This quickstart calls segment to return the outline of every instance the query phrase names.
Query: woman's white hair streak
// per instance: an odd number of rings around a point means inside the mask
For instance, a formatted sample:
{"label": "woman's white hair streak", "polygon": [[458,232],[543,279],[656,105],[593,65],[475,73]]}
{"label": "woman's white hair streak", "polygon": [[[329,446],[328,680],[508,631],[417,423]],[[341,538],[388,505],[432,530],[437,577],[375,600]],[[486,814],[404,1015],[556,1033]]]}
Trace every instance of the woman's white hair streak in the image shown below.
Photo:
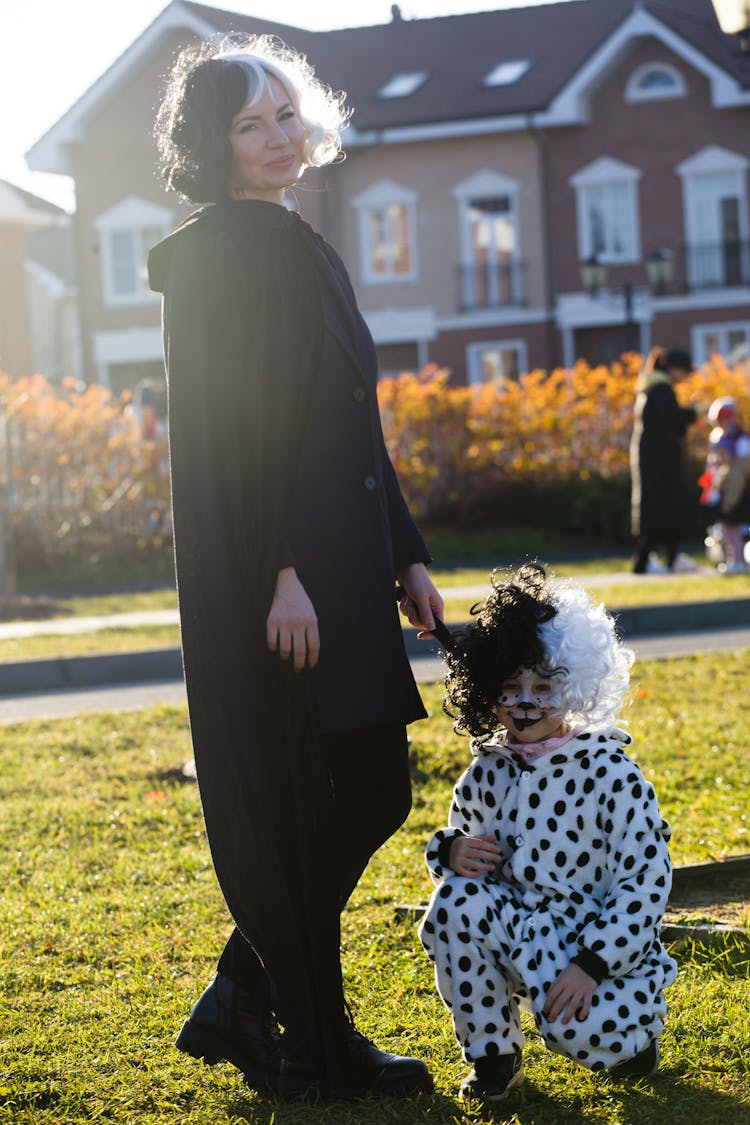
{"label": "woman's white hair streak", "polygon": [[282,84],[298,117],[306,130],[305,161],[309,166],[319,167],[334,162],[341,154],[341,133],[351,113],[344,105],[345,97],[344,93],[335,93],[319,80],[305,57],[271,36],[251,37],[240,45],[234,44],[223,49],[215,56],[217,61],[237,63],[245,69],[248,85],[248,105],[255,105],[268,87],[268,75],[274,76]]}
{"label": "woman's white hair streak", "polygon": [[558,683],[567,721],[572,724],[585,724],[589,730],[605,728],[616,722],[629,684],[629,673],[635,654],[618,639],[614,620],[601,604],[595,604],[583,589],[562,579],[550,578],[547,587],[557,612],[554,617],[540,626],[540,638],[545,651],[549,669],[563,669]]}

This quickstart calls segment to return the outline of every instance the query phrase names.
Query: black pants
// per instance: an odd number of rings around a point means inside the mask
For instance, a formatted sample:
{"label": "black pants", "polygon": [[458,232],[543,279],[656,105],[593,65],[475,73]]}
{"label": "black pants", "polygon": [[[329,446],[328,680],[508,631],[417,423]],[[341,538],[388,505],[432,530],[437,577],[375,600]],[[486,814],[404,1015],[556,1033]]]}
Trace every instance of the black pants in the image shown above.
{"label": "black pants", "polygon": [[640,536],[637,541],[636,548],[636,554],[633,565],[633,571],[640,574],[645,572],[650,553],[660,545],[664,545],[666,565],[669,570],[673,567],[677,553],[677,543],[674,538],[662,536],[660,540],[645,536]]}
{"label": "black pants", "polygon": [[[335,797],[336,833],[335,856],[320,858],[331,865],[331,878],[337,879],[341,910],[345,906],[373,854],[405,821],[411,807],[411,791],[406,730],[401,723],[352,731],[328,733],[322,736],[323,748],[329,764]],[[218,971],[234,980],[250,993],[258,1009],[272,1006],[272,986],[253,948],[235,927],[219,960]]]}

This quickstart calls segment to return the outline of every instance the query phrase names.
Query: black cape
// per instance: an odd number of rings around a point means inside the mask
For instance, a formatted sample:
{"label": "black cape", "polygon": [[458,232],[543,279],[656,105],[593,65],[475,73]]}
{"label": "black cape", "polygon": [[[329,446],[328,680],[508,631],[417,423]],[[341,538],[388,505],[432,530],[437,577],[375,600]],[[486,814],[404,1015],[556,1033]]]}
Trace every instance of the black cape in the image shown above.
{"label": "black cape", "polygon": [[168,385],[174,532],[184,660],[191,729],[207,834],[218,879],[232,916],[261,959],[277,989],[273,1000],[282,1025],[301,1027],[309,1045],[323,1051],[331,1084],[344,1079],[342,1038],[344,1005],[340,966],[337,882],[324,868],[332,863],[333,799],[328,771],[320,752],[309,681],[266,650],[266,620],[283,554],[284,529],[294,491],[299,451],[316,378],[322,343],[321,297],[311,250],[312,230],[295,215],[272,203],[230,201],[200,210],[150,253],[150,287],[164,294],[164,340]]}
{"label": "black cape", "polygon": [[638,394],[635,405],[634,426],[630,449],[631,471],[631,524],[633,533],[658,542],[663,538],[679,538],[695,532],[696,518],[696,489],[688,481],[685,462],[685,436],[689,426],[697,419],[694,408],[679,406],[670,382],[655,381]]}

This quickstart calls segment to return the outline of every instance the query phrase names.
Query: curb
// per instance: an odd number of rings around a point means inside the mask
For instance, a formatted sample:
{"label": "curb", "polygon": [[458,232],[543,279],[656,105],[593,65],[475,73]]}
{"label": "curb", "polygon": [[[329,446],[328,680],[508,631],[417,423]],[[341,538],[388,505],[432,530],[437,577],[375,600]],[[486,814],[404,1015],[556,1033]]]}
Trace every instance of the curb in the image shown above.
{"label": "curb", "polygon": [[[637,606],[610,610],[616,621],[618,630],[623,639],[691,632],[715,628],[750,627],[750,599],[742,598],[723,601],[686,603],[648,606]],[[439,645],[417,641],[417,630],[409,628],[404,630],[405,645],[408,655],[435,655],[442,651]]]}
{"label": "curb", "polygon": [[[180,648],[176,647],[153,650],[31,660],[0,664],[0,695],[18,695],[37,692],[53,692],[71,688],[84,688],[105,685],[183,679]],[[697,631],[714,628],[750,627],[750,598],[721,601],[633,607],[612,611],[623,639]],[[417,640],[417,630],[408,627],[403,634],[408,657],[438,655],[443,651],[437,643],[427,643]]]}
{"label": "curb", "polygon": [[0,665],[0,695],[18,695],[30,693],[53,692],[71,688],[84,688],[112,684],[181,679],[183,674],[180,648],[168,648],[65,658],[30,660]]}

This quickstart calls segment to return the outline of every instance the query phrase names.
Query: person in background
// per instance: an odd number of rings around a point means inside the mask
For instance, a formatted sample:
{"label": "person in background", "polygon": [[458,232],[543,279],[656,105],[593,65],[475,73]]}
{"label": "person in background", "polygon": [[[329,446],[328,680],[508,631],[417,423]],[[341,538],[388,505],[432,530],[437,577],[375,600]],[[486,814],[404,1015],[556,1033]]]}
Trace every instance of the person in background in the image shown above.
{"label": "person in background", "polygon": [[696,421],[698,411],[692,406],[684,407],[678,404],[673,387],[692,372],[692,360],[688,353],[678,349],[665,350],[657,347],[652,350],[637,381],[633,431],[630,446],[631,490],[631,523],[636,542],[636,552],[632,568],[635,573],[656,572],[665,570],[651,554],[658,547],[664,547],[666,570],[695,569],[695,564],[686,556],[678,554],[678,543],[695,530],[696,501],[687,478],[684,454],[684,439],[689,426]]}
{"label": "person in background", "polygon": [[163,295],[175,549],[190,724],[208,839],[220,885],[236,925],[219,960],[217,974],[196,1004],[176,1040],[179,1049],[210,1064],[228,1059],[254,1087],[280,1096],[402,1094],[431,1089],[432,1079],[422,1060],[381,1051],[355,1029],[344,1000],[340,959],[340,914],[373,853],[406,820],[411,798],[406,724],[425,715],[405,651],[396,600],[411,623],[429,631],[443,603],[426,570],[430,555],[408,511],[385,447],[377,404],[377,356],[344,266],[334,249],[290,208],[289,192],[309,165],[327,165],[339,157],[344,98],[321,85],[304,58],[268,36],[186,49],[177,59],[156,124],[166,185],[201,207],[150,253],[150,286]]}
{"label": "person in background", "polygon": [[723,396],[710,403],[707,416],[713,427],[710,433],[706,469],[699,481],[703,489],[701,500],[707,510],[715,514],[721,525],[721,542],[725,557],[724,561],[719,563],[719,570],[726,575],[747,573],[748,567],[744,554],[745,541],[744,528],[750,518],[750,437],[742,427],[736,401],[731,396]]}

